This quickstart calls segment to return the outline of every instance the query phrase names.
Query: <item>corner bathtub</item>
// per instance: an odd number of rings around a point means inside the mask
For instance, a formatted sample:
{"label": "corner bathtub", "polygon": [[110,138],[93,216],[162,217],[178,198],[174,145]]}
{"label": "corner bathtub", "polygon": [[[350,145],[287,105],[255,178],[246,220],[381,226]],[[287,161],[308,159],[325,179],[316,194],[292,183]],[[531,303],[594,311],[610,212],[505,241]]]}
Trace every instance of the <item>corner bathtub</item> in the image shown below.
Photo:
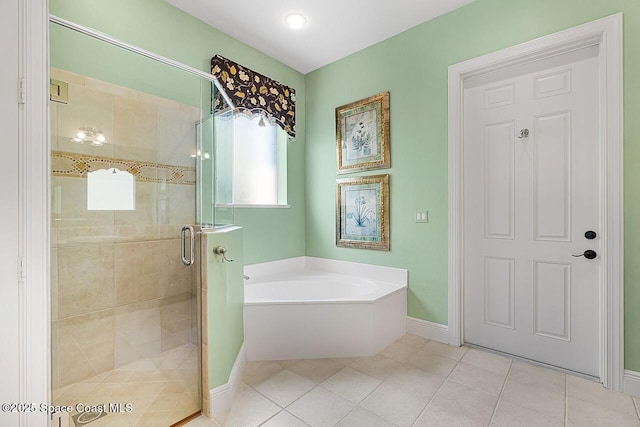
{"label": "corner bathtub", "polygon": [[250,277],[245,283],[244,321],[246,351],[248,360],[275,360],[372,356],[393,342],[406,332],[407,270],[307,257],[301,257],[245,267],[245,274]]}

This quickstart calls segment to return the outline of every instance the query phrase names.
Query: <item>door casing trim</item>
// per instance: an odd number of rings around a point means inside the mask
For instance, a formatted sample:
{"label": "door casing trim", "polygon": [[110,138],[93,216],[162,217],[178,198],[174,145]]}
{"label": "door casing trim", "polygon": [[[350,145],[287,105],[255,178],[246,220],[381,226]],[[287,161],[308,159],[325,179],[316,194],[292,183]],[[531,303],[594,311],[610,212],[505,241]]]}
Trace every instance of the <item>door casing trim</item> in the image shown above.
{"label": "door casing trim", "polygon": [[[23,272],[24,280],[19,285],[18,350],[18,361],[20,402],[30,402],[38,405],[51,402],[51,382],[50,239],[50,200],[49,195],[50,151],[48,98],[49,94],[49,68],[48,47],[49,43],[48,0],[12,0],[18,2],[20,12],[18,28],[19,58],[18,71],[23,83],[24,97],[19,106],[18,130],[19,172],[18,182],[19,204],[18,209],[19,255],[24,262]],[[50,415],[45,411],[36,411],[31,413],[21,412],[19,418],[19,426],[45,426],[51,423]]]}
{"label": "door casing trim", "polygon": [[449,239],[448,310],[449,344],[458,346],[464,343],[463,300],[464,296],[463,257],[464,241],[463,166],[464,82],[469,78],[594,45],[599,47],[600,85],[599,113],[601,126],[600,139],[601,213],[601,230],[604,230],[601,251],[602,264],[599,294],[599,363],[600,381],[608,388],[622,392],[624,375],[624,250],[623,165],[623,14],[619,13],[598,20],[452,65],[448,69],[448,149]]}

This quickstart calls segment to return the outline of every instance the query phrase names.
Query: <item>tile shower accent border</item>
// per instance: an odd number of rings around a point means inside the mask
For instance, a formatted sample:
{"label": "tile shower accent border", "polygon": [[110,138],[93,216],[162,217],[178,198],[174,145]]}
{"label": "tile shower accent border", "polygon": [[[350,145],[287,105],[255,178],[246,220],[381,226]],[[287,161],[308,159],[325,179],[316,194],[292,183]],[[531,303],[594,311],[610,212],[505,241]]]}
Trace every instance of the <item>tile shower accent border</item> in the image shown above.
{"label": "tile shower accent border", "polygon": [[125,170],[135,176],[139,181],[161,183],[195,185],[196,179],[196,171],[195,167],[168,165],[151,162],[121,159],[61,151],[51,151],[52,176],[75,177],[87,178],[87,172],[101,169],[115,167],[121,170]]}

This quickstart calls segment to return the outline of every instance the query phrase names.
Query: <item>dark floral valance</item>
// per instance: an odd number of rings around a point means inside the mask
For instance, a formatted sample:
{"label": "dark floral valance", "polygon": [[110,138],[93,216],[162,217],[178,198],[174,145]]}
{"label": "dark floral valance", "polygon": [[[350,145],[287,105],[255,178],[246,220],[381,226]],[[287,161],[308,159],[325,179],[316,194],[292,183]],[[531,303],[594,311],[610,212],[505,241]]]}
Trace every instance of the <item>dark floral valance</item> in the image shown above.
{"label": "dark floral valance", "polygon": [[[216,77],[231,101],[240,113],[252,115],[263,114],[270,122],[278,124],[288,135],[295,138],[295,90],[272,79],[247,68],[219,55],[215,55],[211,61],[212,74]],[[225,111],[229,106],[222,95],[218,92],[214,100],[214,111]]]}

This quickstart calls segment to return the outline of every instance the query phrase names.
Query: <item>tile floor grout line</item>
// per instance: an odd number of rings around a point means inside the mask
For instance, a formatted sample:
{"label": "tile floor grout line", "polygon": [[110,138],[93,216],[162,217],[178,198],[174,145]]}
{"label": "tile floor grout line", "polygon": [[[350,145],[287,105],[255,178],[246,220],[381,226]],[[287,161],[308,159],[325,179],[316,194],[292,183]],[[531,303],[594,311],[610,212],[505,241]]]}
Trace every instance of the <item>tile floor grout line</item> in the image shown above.
{"label": "tile floor grout line", "polygon": [[[336,426],[358,408],[361,408],[370,412],[367,408],[362,407],[361,404],[363,402],[385,382],[386,380],[381,380],[379,384],[369,393],[357,403],[355,405],[350,411],[335,424]],[[377,378],[375,378],[356,369],[351,367],[350,365],[346,365],[343,369],[347,367],[354,370],[355,371],[368,376],[377,380]],[[342,396],[338,393],[336,393],[336,394],[348,400],[350,400],[343,396]]]}
{"label": "tile floor grout line", "polygon": [[305,421],[296,415],[290,412],[285,409],[284,409],[280,412],[285,411],[292,416],[304,424],[310,427],[310,424]]}
{"label": "tile floor grout line", "polygon": [[[365,397],[361,399],[359,403],[356,403],[338,393],[335,392],[322,386],[322,383],[333,376],[337,374],[337,371],[336,374],[332,375],[324,380],[318,383],[310,390],[305,393],[289,404],[283,407],[276,402],[274,402],[266,396],[265,396],[254,388],[255,391],[269,400],[284,410],[310,392],[318,387],[320,387],[329,392],[335,394],[340,397],[352,403],[355,405],[348,413],[337,421],[335,425],[339,424],[343,420],[350,414],[358,408],[371,412],[384,419],[394,425],[398,425],[397,424],[387,419],[383,416],[364,407],[360,405],[363,402],[381,386],[391,375],[384,379],[385,380],[380,380],[380,384],[379,384],[369,393]],[[379,380],[376,378],[351,366],[351,363],[343,366],[339,372],[343,370],[344,368],[348,367],[359,373],[370,377],[374,379]],[[408,362],[401,362],[389,357],[380,355],[380,356],[401,364],[401,367],[408,365]],[[259,425],[262,425],[268,421],[267,419],[266,421]],[[274,418],[276,414],[268,419]],[[454,370],[456,365],[457,367],[457,362],[454,368]],[[435,354],[430,352],[429,352],[431,354]],[[287,370],[286,368],[282,370]]]}
{"label": "tile floor grout line", "polygon": [[[394,426],[398,427],[398,424],[388,419],[384,416],[366,407],[362,406],[362,403],[369,397],[378,389],[382,386],[382,385],[392,374],[380,382],[375,388],[362,399],[356,405],[348,414],[339,421],[340,422],[356,409],[359,408],[365,411],[372,413],[377,416],[381,418]],[[408,362],[403,362],[400,368],[399,367],[396,371],[402,367],[409,366],[413,366],[406,363]],[[370,377],[376,379],[378,378]]]}
{"label": "tile floor grout line", "polygon": [[336,426],[352,413],[354,411],[358,408],[360,408],[360,406],[359,405],[355,405],[351,410],[346,413],[348,414],[346,414],[335,423],[332,425]]}
{"label": "tile floor grout line", "polygon": [[[319,386],[319,383],[316,383],[313,387],[305,392],[300,396],[288,404],[284,405],[284,406],[275,401],[259,391],[254,386],[248,386],[261,396],[268,400],[277,406],[282,410],[284,410],[297,401],[306,395]],[[273,375],[262,382],[258,386],[263,383],[285,371],[287,371],[295,375],[299,375],[292,372],[287,369],[283,369],[283,371]],[[302,377],[306,379],[306,377]]]}
{"label": "tile floor grout line", "polygon": [[[343,420],[357,408],[361,408],[378,416],[391,423],[392,424],[397,425],[380,414],[379,414],[364,407],[360,405],[383,384],[391,375],[390,375],[385,378],[386,379],[380,380],[380,384],[379,384],[369,393],[355,405],[355,407],[351,410],[334,425],[337,425]],[[350,364],[344,366],[350,368],[359,373],[370,377],[374,379],[379,380],[379,379],[368,374],[354,367]],[[398,363],[401,363],[401,367],[406,365],[408,362],[400,362],[390,357],[385,356],[378,353],[374,356],[378,355],[381,357],[391,360]],[[334,393],[337,395],[346,399],[346,397],[342,396],[338,393]],[[354,360],[352,363],[356,362]]]}
{"label": "tile floor grout line", "polygon": [[[380,355],[379,353],[372,356],[367,356],[360,358],[356,358],[356,359],[369,358],[377,356],[390,360],[396,363],[400,363],[393,359],[386,356]],[[353,369],[360,373],[367,375],[373,378],[372,376],[367,373],[362,371],[355,367],[351,366],[351,364],[347,365],[344,366],[348,366]],[[354,361],[351,363],[355,363],[355,360]]]}
{"label": "tile floor grout line", "polygon": [[[281,408],[280,409],[279,411],[278,411],[273,415],[258,425],[259,426],[257,427],[262,426],[274,418],[279,414],[283,412],[286,412],[306,425],[309,426],[307,422],[303,420],[299,417],[292,413],[286,410],[286,407],[283,407],[276,403],[272,401],[274,403]],[[261,394],[263,396],[269,400],[271,401],[270,399],[265,396]],[[307,394],[308,392],[304,394],[303,395],[303,396]],[[312,390],[316,388],[314,386],[314,388]],[[256,392],[258,391],[254,389]],[[293,403],[292,401],[291,404]]]}
{"label": "tile floor grout line", "polygon": [[259,426],[257,427],[262,426],[272,419],[274,418],[284,410],[284,408],[280,407],[280,410],[279,410],[274,414],[262,422],[257,425]]}
{"label": "tile floor grout line", "polygon": [[[315,387],[296,400],[296,401],[303,397],[305,395],[309,393],[319,387],[326,391],[346,400],[350,402],[350,403],[354,403],[353,402],[338,393],[332,391],[324,387],[322,387],[321,383],[317,383]],[[344,416],[337,421],[334,425],[334,426],[338,424],[339,423],[351,413],[355,408],[359,407],[358,403],[353,405],[356,405]],[[301,419],[305,424],[309,424],[307,422]],[[290,405],[294,403],[295,401],[290,404]],[[291,414],[294,415],[295,417],[295,414]],[[347,365],[344,366],[347,367]],[[287,408],[282,408],[285,409]]]}
{"label": "tile floor grout line", "polygon": [[[358,403],[356,405],[349,413],[353,412],[356,408],[360,408],[364,410],[372,413],[376,415],[395,426],[397,426],[397,424],[386,418],[381,414],[379,414],[361,405],[366,399],[374,393],[377,389],[381,387],[384,382],[393,374],[387,376],[384,380],[380,380],[380,384],[379,384]],[[398,362],[402,364],[394,373],[398,371],[402,367],[409,365],[408,362]],[[378,378],[373,377],[369,375],[354,368],[351,368],[356,371],[375,379],[378,380]],[[341,422],[348,414],[340,420]]]}
{"label": "tile floor grout line", "polygon": [[488,425],[491,426],[495,420],[495,416],[497,412],[499,406],[502,400],[502,396],[508,380],[510,376],[513,365],[514,360],[512,359],[511,359],[508,370],[500,390],[498,396],[495,407],[494,408]]}
{"label": "tile floor grout line", "polygon": [[[411,425],[411,427],[415,426],[417,421],[426,411],[429,406],[435,398],[439,393],[449,379],[449,378],[461,362],[464,357],[468,351],[468,347],[463,354],[453,367],[442,383],[433,395],[428,401],[426,405],[418,415]],[[461,349],[465,346],[460,346]],[[452,360],[454,359],[449,359]]]}
{"label": "tile floor grout line", "polygon": [[631,398],[636,410],[636,414],[640,420],[640,404],[632,395]]}
{"label": "tile floor grout line", "polygon": [[[345,418],[352,412],[357,408],[359,407],[359,404],[354,404],[354,407],[350,410],[333,425],[336,426]],[[323,388],[320,382],[318,386],[329,392],[334,394],[350,402],[350,403],[354,403],[345,397],[324,387]]]}
{"label": "tile floor grout line", "polygon": [[[324,387],[322,387],[322,383],[328,379],[334,376],[337,372],[336,373],[321,381],[316,383],[315,386],[284,407],[281,406],[282,410],[286,410],[291,405],[317,388],[320,387],[324,390],[334,394],[352,403],[350,400],[343,396]],[[339,423],[343,419],[357,407],[358,407],[358,404],[355,404],[354,408],[351,410],[343,417],[337,422]],[[308,424],[307,422],[298,417],[292,413],[292,415],[306,424]],[[350,366],[348,365],[344,365],[339,372],[345,368]],[[275,401],[276,405],[280,406]]]}
{"label": "tile floor grout line", "polygon": [[[283,406],[273,400],[256,389],[256,387],[272,378],[277,375],[285,371],[289,372],[293,374],[309,380],[309,379],[292,371],[287,368],[283,368],[281,371],[271,376],[263,381],[255,387],[247,384],[247,386],[260,395],[280,408],[280,410],[259,425],[260,426],[264,424],[274,417],[279,413],[286,410],[286,409],[299,400],[321,385],[326,379],[320,382],[311,381],[315,383],[313,387],[294,400],[288,404]],[[291,412],[287,411],[289,413],[306,424],[306,421],[301,419]],[[322,388],[339,396],[343,398],[344,397],[327,389],[323,387]],[[344,365],[341,370],[348,366],[350,365]]]}

